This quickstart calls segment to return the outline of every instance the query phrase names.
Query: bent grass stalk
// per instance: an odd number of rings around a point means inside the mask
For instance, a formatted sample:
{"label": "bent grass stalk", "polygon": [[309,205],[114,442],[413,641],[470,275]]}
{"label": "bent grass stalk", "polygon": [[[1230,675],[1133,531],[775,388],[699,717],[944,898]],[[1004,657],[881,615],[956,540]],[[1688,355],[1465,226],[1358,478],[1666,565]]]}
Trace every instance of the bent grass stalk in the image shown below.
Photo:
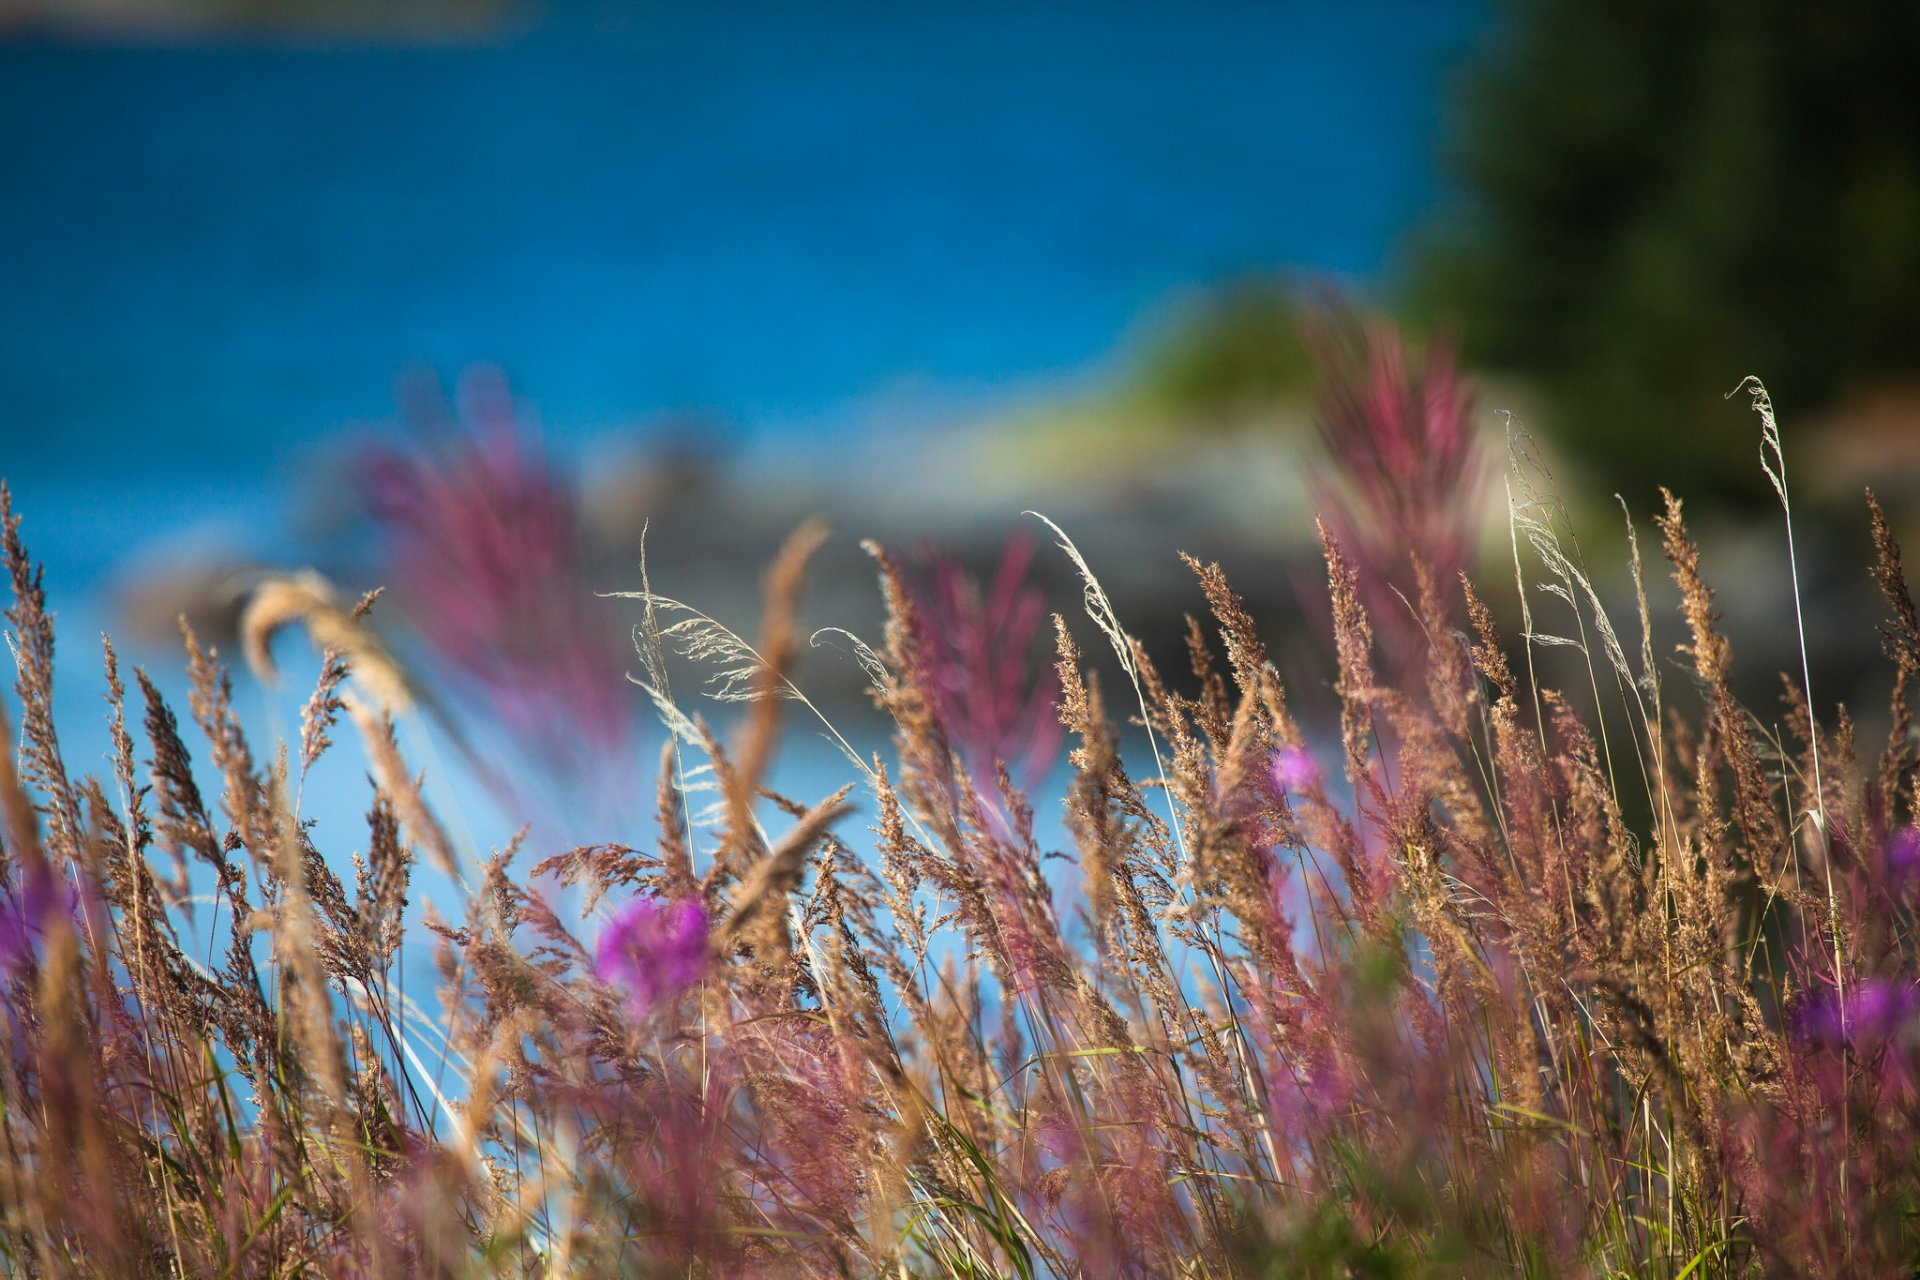
{"label": "bent grass stalk", "polygon": [[[1677,500],[1661,515],[1702,703],[1664,695],[1632,520],[1628,571],[1641,624],[1637,671],[1550,499],[1510,486],[1508,536],[1526,665],[1516,678],[1486,602],[1426,589],[1393,597],[1416,616],[1377,669],[1356,567],[1327,535],[1342,677],[1310,726],[1341,717],[1350,799],[1335,800],[1250,620],[1217,569],[1191,561],[1217,629],[1192,645],[1192,678],[1167,679],[1123,627],[1071,537],[1049,520],[1147,733],[1153,773],[1131,777],[1090,668],[1060,619],[1061,721],[1076,735],[1066,849],[1055,851],[1022,791],[953,748],[894,560],[875,548],[892,617],[882,646],[850,643],[894,729],[891,753],[864,756],[792,677],[795,602],[812,532],[782,553],[755,644],[641,579],[638,683],[667,731],[655,839],[549,850],[523,875],[511,849],[469,867],[457,919],[427,919],[406,900],[406,867],[451,845],[383,718],[341,686],[368,653],[329,648],[298,746],[302,770],[324,751],[334,709],[355,716],[373,800],[366,865],[346,878],[306,836],[293,766],[262,765],[237,722],[224,669],[189,636],[197,763],[150,684],[146,769],[116,700],[110,784],[70,775],[51,721],[52,615],[2,489],[21,738],[0,776],[0,955],[4,956],[0,1274],[897,1276],[1650,1275],[1659,1277],[1905,1276],[1920,1256],[1920,1040],[1895,1018],[1920,983],[1915,876],[1893,852],[1914,828],[1914,752],[1896,733],[1875,769],[1823,749],[1802,626],[1801,689],[1770,748],[1729,689],[1731,654]],[[807,707],[878,806],[869,842],[835,795],[779,796],[765,780],[784,733],[773,699]],[[540,887],[558,881],[610,905],[634,953],[611,967]],[[437,953],[438,1010],[398,987],[390,923]],[[1909,672],[1898,549],[1875,507],[1876,575],[1897,616],[1888,649]],[[669,654],[713,670],[717,727],[674,701]],[[1789,517],[1788,582],[1801,609],[1782,443],[1766,405],[1762,457]],[[1645,813],[1625,803],[1607,715],[1632,727]],[[1535,590],[1574,612],[1564,641],[1536,629]],[[1577,699],[1551,686],[1557,648],[1578,649]],[[664,981],[642,952],[701,940]],[[1815,799],[1798,804],[1794,750],[1804,750]],[[34,889],[53,870],[72,898]],[[1453,642],[1460,602],[1475,631]],[[190,922],[191,898],[224,908]]]}

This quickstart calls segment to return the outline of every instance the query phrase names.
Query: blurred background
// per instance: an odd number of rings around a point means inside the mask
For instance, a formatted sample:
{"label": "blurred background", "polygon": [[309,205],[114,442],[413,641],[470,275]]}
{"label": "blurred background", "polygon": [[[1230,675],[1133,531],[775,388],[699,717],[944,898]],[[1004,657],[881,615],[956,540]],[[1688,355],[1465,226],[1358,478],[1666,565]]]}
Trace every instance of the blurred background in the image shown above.
{"label": "blurred background", "polygon": [[[1303,671],[1318,641],[1313,513],[1340,464],[1315,427],[1322,377],[1300,324],[1303,310],[1352,307],[1443,364],[1455,343],[1481,453],[1442,500],[1470,536],[1463,563],[1509,577],[1504,470],[1514,430],[1607,594],[1625,590],[1621,496],[1648,544],[1660,484],[1687,497],[1742,665],[1770,698],[1770,673],[1795,660],[1779,512],[1758,462],[1759,424],[1735,386],[1750,373],[1768,381],[1785,430],[1821,699],[1861,694],[1876,621],[1860,489],[1871,482],[1912,547],[1920,529],[1920,8],[1905,0],[1354,0],[1266,4],[546,5],[487,0],[0,0],[0,462],[64,623],[66,701],[97,719],[91,645],[108,628],[177,689],[179,614],[229,647],[240,608],[264,573],[315,566],[349,598],[386,584],[375,618],[405,659],[444,683],[448,705],[522,715],[531,656],[567,652],[574,677],[626,669],[630,602],[574,600],[639,586],[642,528],[652,584],[751,634],[761,569],[798,521],[831,524],[804,616],[877,640],[878,600],[862,537],[989,573],[1018,528],[1039,540],[1028,574],[1050,609],[1077,609],[1074,575],[1024,510],[1043,511],[1077,540],[1128,626],[1169,655],[1200,599],[1175,549],[1218,561]],[[860,667],[831,645],[807,654],[800,679],[861,735]],[[568,725],[594,717],[573,686],[551,692]]]}

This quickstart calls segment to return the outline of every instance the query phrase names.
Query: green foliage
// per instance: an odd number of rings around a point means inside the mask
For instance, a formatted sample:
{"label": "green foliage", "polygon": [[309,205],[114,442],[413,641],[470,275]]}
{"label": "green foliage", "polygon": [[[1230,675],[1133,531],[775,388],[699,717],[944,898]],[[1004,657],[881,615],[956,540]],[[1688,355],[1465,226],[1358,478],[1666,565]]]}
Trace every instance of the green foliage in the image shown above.
{"label": "green foliage", "polygon": [[1920,104],[1911,67],[1920,45],[1920,7],[1907,0],[1853,0],[1815,5],[1795,0],[1510,0],[1506,34],[1469,84],[1452,160],[1469,204],[1426,254],[1421,284],[1425,305],[1463,323],[1469,358],[1544,379],[1553,430],[1588,459],[1606,485],[1641,500],[1657,480],[1701,498],[1762,499],[1742,410],[1719,399],[1745,375],[1757,372],[1803,419],[1860,386],[1920,374]]}
{"label": "green foliage", "polygon": [[1143,355],[1131,392],[1146,406],[1176,415],[1193,426],[1227,425],[1280,401],[1303,398],[1314,386],[1314,367],[1299,330],[1300,300],[1295,290],[1274,280],[1252,279],[1226,285],[1185,307],[1165,334]]}

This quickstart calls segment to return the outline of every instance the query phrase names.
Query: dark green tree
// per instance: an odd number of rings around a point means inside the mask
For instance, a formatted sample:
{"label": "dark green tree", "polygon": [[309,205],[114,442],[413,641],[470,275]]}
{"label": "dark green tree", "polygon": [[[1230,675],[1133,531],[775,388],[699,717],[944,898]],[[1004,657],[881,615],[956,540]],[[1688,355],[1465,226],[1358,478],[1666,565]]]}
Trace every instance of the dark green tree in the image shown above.
{"label": "dark green tree", "polygon": [[1423,254],[1423,305],[1461,327],[1470,360],[1538,378],[1549,396],[1545,429],[1583,457],[1607,486],[1643,498],[1656,477],[1693,496],[1747,501],[1760,496],[1750,412],[1722,397],[1748,372],[1764,377],[1784,415],[1806,421],[1857,387],[1920,375],[1920,2],[1905,0],[1508,0],[1503,28],[1464,84],[1449,157],[1464,199]]}

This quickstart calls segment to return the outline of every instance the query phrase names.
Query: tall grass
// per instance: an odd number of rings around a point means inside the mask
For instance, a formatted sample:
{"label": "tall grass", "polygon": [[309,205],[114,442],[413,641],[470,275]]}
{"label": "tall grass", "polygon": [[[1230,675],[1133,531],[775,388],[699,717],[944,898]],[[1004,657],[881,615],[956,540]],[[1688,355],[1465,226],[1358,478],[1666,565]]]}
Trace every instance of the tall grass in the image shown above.
{"label": "tall grass", "polygon": [[[1107,688],[1064,617],[1053,619],[1058,717],[1072,744],[1064,850],[1041,847],[1031,799],[1003,763],[1046,733],[1022,709],[1035,681],[983,617],[1032,631],[1016,571],[982,597],[943,568],[932,589],[875,546],[888,630],[863,656],[894,738],[830,796],[783,797],[767,787],[791,715],[817,715],[794,683],[795,608],[818,530],[800,533],[771,567],[756,641],[645,593],[639,669],[668,729],[651,841],[578,847],[520,871],[515,848],[485,863],[456,922],[409,904],[415,858],[453,859],[392,730],[406,704],[360,610],[325,613],[327,657],[297,745],[262,755],[239,725],[225,668],[188,633],[190,735],[144,673],[133,713],[110,645],[111,776],[74,777],[53,714],[54,636],[41,581],[2,496],[18,709],[0,720],[0,950],[7,992],[0,1032],[0,1268],[17,1275],[1243,1276],[1910,1276],[1919,1257],[1916,744],[1908,698],[1920,673],[1920,624],[1886,520],[1868,498],[1893,690],[1888,743],[1865,757],[1844,707],[1818,716],[1787,679],[1784,717],[1752,715],[1732,694],[1733,655],[1677,499],[1656,518],[1687,633],[1679,674],[1657,654],[1644,590],[1631,648],[1545,506],[1515,491],[1514,559],[1569,610],[1580,697],[1516,674],[1553,635],[1502,636],[1476,587],[1410,559],[1390,663],[1378,662],[1369,565],[1324,531],[1340,727],[1325,743],[1304,733],[1255,624],[1218,567],[1190,561],[1211,622],[1192,625],[1188,672],[1160,671],[1086,575],[1087,605],[1126,687]],[[367,836],[348,883],[311,842],[295,798],[345,716],[369,765]],[[676,645],[716,659],[742,712],[725,738],[664,679]],[[393,977],[426,926],[441,973],[437,1011],[415,1007]],[[1109,701],[1136,714],[1154,749],[1127,753]],[[189,917],[194,877],[217,884],[211,922]]]}

